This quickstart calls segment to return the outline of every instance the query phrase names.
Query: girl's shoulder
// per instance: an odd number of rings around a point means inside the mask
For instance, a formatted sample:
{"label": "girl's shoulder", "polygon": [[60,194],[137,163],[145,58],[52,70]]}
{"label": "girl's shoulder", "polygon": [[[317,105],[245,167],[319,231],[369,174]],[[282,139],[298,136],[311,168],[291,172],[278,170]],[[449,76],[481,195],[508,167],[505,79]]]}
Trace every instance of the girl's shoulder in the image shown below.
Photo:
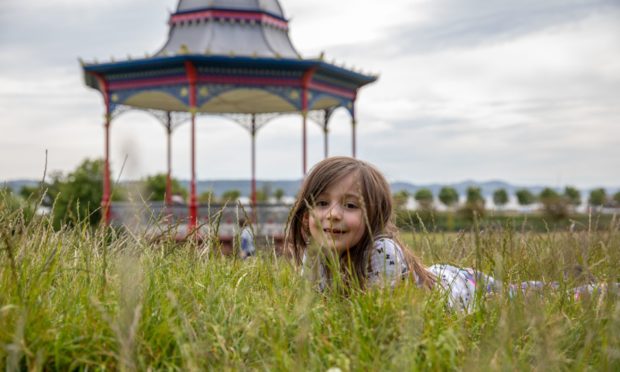
{"label": "girl's shoulder", "polygon": [[389,237],[385,236],[380,236],[374,239],[372,252],[370,256],[372,264],[373,259],[380,259],[382,263],[385,262],[390,265],[395,265],[398,260],[401,264],[405,264],[405,257],[403,253],[403,250],[399,244],[393,239]]}
{"label": "girl's shoulder", "polygon": [[381,236],[374,240],[372,251],[370,255],[370,262],[368,274],[368,278],[371,284],[376,284],[387,281],[393,286],[396,280],[406,276],[409,269],[405,260],[402,249],[395,240],[388,237]]}

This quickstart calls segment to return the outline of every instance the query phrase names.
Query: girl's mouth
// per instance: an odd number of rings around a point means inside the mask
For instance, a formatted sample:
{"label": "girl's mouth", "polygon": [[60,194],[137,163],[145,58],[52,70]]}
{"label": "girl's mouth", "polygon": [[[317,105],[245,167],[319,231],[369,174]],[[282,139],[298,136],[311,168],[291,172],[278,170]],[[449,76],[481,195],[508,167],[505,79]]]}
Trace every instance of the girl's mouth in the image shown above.
{"label": "girl's mouth", "polygon": [[335,229],[326,228],[322,230],[327,234],[329,234],[336,235],[345,234],[346,232],[345,230]]}

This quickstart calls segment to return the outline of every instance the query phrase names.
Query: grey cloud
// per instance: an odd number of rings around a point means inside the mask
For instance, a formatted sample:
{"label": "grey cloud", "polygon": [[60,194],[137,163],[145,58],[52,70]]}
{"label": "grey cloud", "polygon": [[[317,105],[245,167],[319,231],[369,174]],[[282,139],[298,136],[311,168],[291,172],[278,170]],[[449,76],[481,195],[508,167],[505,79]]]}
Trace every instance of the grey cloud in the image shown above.
{"label": "grey cloud", "polygon": [[[362,51],[372,50],[375,58],[384,58],[407,54],[419,54],[455,48],[468,48],[506,41],[567,23],[578,21],[594,14],[611,11],[616,12],[620,11],[620,1],[616,0],[501,0],[497,1],[479,0],[435,0],[421,4],[416,2],[404,10],[413,15],[419,12],[427,14],[426,21],[395,25],[387,29],[384,36]],[[353,56],[359,53],[361,48],[354,43],[329,47],[331,51],[343,56]]]}

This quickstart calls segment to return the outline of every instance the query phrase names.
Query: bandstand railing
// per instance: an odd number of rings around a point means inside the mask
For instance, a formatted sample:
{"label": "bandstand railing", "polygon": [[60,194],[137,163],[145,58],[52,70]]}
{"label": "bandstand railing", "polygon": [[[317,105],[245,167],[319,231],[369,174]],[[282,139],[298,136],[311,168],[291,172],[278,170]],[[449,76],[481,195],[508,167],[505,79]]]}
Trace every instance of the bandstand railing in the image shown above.
{"label": "bandstand railing", "polygon": [[[234,239],[239,231],[239,220],[249,220],[257,240],[279,242],[283,240],[285,226],[291,206],[290,204],[257,204],[254,208],[248,204],[214,204],[199,204],[197,210],[199,216],[196,233],[204,237],[209,234],[216,235],[223,242],[228,242]],[[150,235],[173,234],[177,240],[182,240],[193,232],[188,230],[189,221],[187,204],[181,203],[167,204],[159,202],[113,202],[110,209],[111,225],[117,227],[124,227]]]}

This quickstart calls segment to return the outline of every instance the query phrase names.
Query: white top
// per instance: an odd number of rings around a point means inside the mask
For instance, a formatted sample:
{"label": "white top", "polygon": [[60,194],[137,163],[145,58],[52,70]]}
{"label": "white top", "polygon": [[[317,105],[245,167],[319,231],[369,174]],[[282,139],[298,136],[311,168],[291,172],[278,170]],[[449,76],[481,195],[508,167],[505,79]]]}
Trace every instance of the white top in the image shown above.
{"label": "white top", "polygon": [[[407,277],[409,270],[401,248],[397,245],[395,241],[389,238],[380,237],[375,240],[370,258],[370,264],[366,273],[367,283],[371,286],[382,286],[389,285],[393,287],[397,282]],[[319,261],[309,259],[305,251],[302,261],[302,273],[310,276],[310,279],[317,282],[320,290],[324,290],[328,285],[325,265],[321,263],[315,266]]]}

